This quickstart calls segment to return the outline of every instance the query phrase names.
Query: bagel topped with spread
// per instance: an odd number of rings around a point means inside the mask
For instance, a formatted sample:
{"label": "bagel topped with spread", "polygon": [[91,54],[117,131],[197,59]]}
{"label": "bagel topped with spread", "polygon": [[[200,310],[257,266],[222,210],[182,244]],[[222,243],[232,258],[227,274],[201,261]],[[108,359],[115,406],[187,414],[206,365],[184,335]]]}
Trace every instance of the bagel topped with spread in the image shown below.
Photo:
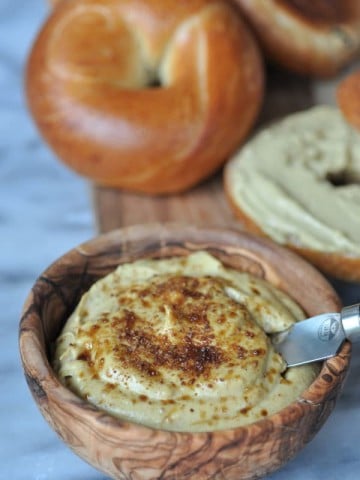
{"label": "bagel topped with spread", "polygon": [[327,274],[346,280],[360,280],[360,134],[344,120],[340,111],[333,107],[320,106],[290,116],[271,125],[259,133],[242,148],[226,165],[224,176],[225,191],[237,217],[241,219],[249,230],[265,235],[301,254]]}
{"label": "bagel topped with spread", "polygon": [[260,43],[269,58],[288,69],[304,75],[325,77],[334,75],[343,67],[360,55],[360,0],[235,0],[256,33]]}
{"label": "bagel topped with spread", "polygon": [[264,78],[262,60],[256,42],[236,10],[223,0],[190,0],[183,2],[163,0],[78,0],[57,3],[35,41],[28,63],[26,78],[26,89],[29,106],[42,135],[60,159],[77,172],[99,184],[155,194],[178,192],[187,189],[216,171],[244,139],[255,121],[262,102]]}

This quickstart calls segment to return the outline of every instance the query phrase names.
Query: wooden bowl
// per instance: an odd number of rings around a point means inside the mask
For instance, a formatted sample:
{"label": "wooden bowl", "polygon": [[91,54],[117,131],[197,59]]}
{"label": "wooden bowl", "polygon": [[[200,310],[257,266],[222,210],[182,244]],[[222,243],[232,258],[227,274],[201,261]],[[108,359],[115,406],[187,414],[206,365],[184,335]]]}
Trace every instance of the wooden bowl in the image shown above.
{"label": "wooden bowl", "polygon": [[20,350],[26,379],[34,398],[46,420],[74,452],[98,469],[113,478],[138,480],[151,479],[254,479],[276,470],[294,456],[318,431],[332,410],[345,378],[350,360],[350,343],[345,343],[337,356],[325,362],[318,377],[299,399],[272,416],[244,427],[207,433],[179,433],[153,429],[116,419],[92,406],[76,396],[59,382],[49,363],[49,351],[60,330],[82,295],[94,281],[113,270],[119,264],[142,257],[185,255],[189,252],[204,249],[219,258],[223,263],[266,279],[291,295],[309,315],[339,310],[340,302],[334,290],[314,268],[292,253],[268,241],[244,233],[179,225],[156,225],[126,227],[98,237],[72,250],[51,265],[37,280],[24,306],[20,329]]}

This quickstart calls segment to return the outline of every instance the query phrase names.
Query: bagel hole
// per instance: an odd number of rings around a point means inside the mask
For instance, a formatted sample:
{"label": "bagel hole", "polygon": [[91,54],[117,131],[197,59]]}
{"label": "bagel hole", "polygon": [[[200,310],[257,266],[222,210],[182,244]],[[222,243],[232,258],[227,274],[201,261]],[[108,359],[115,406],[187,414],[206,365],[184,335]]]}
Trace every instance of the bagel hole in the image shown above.
{"label": "bagel hole", "polygon": [[339,172],[332,172],[328,173],[326,178],[328,182],[334,186],[335,187],[340,187],[350,185],[360,184],[360,178],[356,178],[356,176],[355,175],[351,175],[351,173],[346,171],[341,171]]}
{"label": "bagel hole", "polygon": [[153,89],[162,87],[162,86],[161,82],[159,78],[154,78],[147,86],[147,88]]}

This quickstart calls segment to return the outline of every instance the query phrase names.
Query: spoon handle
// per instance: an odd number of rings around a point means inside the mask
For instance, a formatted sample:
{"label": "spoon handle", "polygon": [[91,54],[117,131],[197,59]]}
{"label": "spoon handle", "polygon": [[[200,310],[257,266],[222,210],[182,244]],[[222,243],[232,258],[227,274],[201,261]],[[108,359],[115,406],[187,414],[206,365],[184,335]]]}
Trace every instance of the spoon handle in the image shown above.
{"label": "spoon handle", "polygon": [[342,325],[347,339],[353,342],[360,342],[360,303],[358,303],[353,305],[345,307],[341,310],[341,315]]}

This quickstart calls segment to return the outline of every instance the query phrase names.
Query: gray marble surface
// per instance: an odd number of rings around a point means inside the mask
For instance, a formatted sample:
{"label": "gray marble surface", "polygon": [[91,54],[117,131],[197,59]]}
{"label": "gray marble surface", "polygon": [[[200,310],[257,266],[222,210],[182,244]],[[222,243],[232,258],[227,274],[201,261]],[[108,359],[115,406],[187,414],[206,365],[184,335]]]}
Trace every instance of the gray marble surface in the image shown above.
{"label": "gray marble surface", "polygon": [[[105,478],[69,451],[45,422],[34,404],[22,375],[17,342],[18,323],[23,302],[36,277],[55,259],[70,248],[95,234],[88,184],[59,164],[41,140],[27,112],[23,92],[23,71],[26,57],[36,31],[43,21],[47,12],[46,0],[0,0],[0,250],[0,312],[2,329],[0,340],[1,405],[0,410],[0,480],[99,480]],[[284,468],[269,477],[274,480],[354,480],[360,478],[360,349],[356,348],[347,382],[335,410],[319,434],[297,457]],[[360,300],[360,286],[337,283],[335,286],[346,304]]]}

